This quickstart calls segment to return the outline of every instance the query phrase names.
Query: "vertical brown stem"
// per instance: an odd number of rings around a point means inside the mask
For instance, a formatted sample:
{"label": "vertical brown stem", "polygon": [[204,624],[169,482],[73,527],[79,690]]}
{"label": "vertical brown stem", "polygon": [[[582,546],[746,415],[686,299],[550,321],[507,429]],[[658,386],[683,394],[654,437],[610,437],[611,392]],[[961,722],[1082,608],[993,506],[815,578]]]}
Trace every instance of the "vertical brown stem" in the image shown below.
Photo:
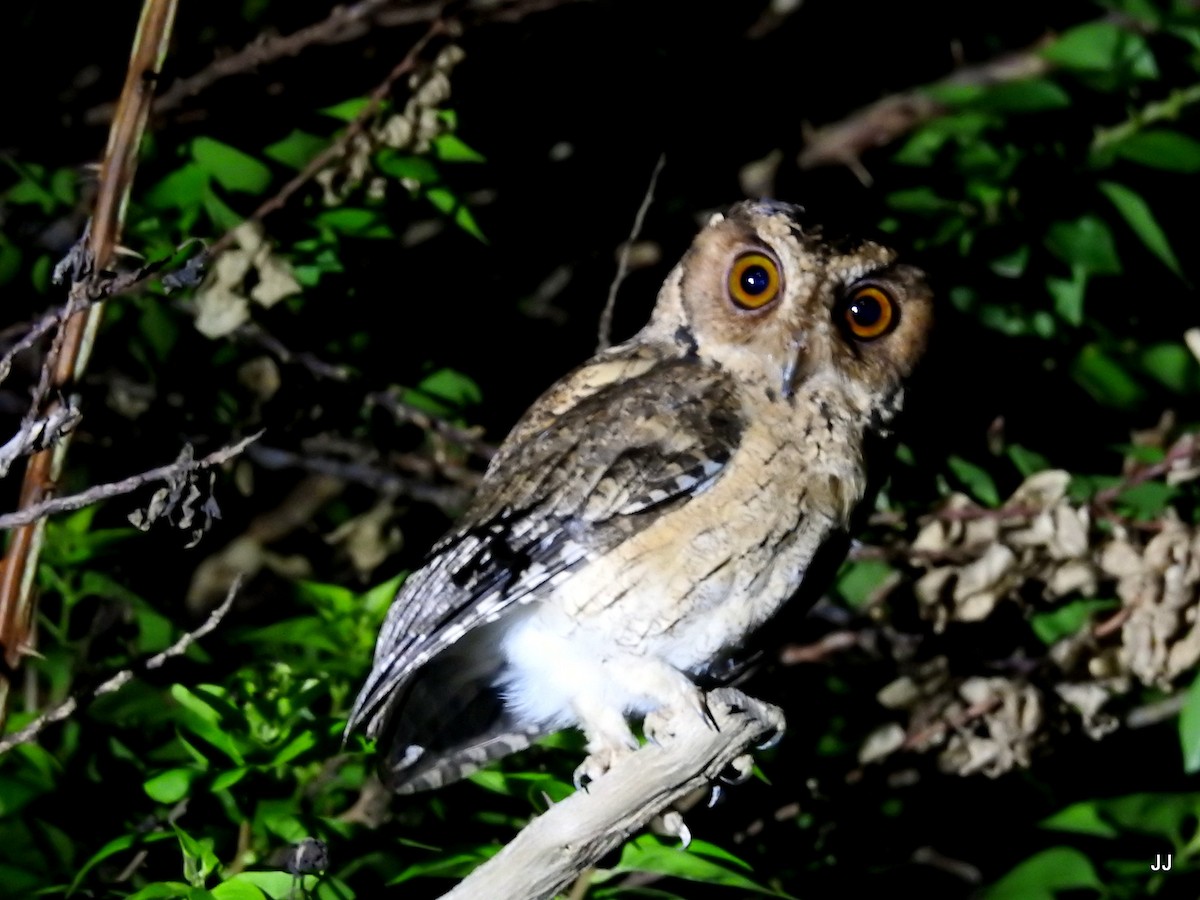
{"label": "vertical brown stem", "polygon": [[[86,249],[91,264],[88,275],[77,277],[71,288],[72,300],[90,294],[95,274],[107,266],[120,237],[139,149],[176,14],[177,0],[144,0],[128,69],[109,134]],[[0,567],[0,649],[3,653],[4,672],[0,674],[0,725],[6,714],[11,676],[30,648],[30,630],[35,608],[33,585],[44,532],[44,520],[16,529]],[[86,366],[102,312],[102,304],[96,304],[65,321],[62,341],[46,360],[52,391],[50,410],[61,401],[57,397],[76,383]],[[39,502],[53,493],[62,468],[67,444],[65,440],[32,456],[26,470],[19,501],[20,509]]]}

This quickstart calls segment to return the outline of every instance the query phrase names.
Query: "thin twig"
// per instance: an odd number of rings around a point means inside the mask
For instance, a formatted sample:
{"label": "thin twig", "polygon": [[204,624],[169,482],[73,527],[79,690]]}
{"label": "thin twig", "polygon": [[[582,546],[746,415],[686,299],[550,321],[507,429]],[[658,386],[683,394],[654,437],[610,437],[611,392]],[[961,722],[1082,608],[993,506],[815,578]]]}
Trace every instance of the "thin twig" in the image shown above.
{"label": "thin twig", "polygon": [[665,153],[661,153],[656,162],[648,186],[637,211],[628,240],[621,246],[616,274],[610,286],[606,302],[599,321],[597,352],[608,349],[611,345],[611,329],[617,294],[621,285],[628,273],[631,248],[641,232],[645,217],[651,205],[658,178],[665,164]]}
{"label": "thin twig", "polygon": [[285,364],[295,363],[303,367],[316,377],[346,382],[352,373],[349,366],[327,363],[308,351],[292,351],[276,337],[267,331],[258,322],[246,322],[235,331],[235,336],[251,341],[274,355]]}
{"label": "thin twig", "polygon": [[23,456],[52,446],[73,430],[81,418],[78,408],[69,402],[58,405],[46,416],[39,419],[26,417],[16,434],[0,448],[0,477],[6,476],[14,463]]}
{"label": "thin twig", "polygon": [[189,471],[201,471],[221,464],[239,455],[264,433],[260,431],[232,444],[213,452],[199,460],[182,460],[113,482],[94,486],[77,494],[60,497],[53,497],[11,513],[0,515],[0,530],[19,527],[58,513],[80,509],[109,498],[129,493],[147,484],[172,478]]}
{"label": "thin twig", "polygon": [[[154,102],[153,113],[158,116],[176,110],[188,100],[227,78],[250,73],[285,58],[298,56],[310,47],[321,45],[330,46],[351,42],[369,34],[377,27],[399,27],[427,22],[440,17],[446,5],[444,1],[422,3],[402,2],[398,0],[364,0],[347,6],[336,5],[327,17],[287,35],[261,34],[239,50],[216,59],[195,74],[175,80]],[[488,3],[475,20],[514,21],[528,15],[571,1],[531,2]],[[84,114],[84,121],[91,125],[104,123],[112,116],[113,104],[106,103],[91,108]]]}
{"label": "thin twig", "polygon": [[213,632],[230,610],[241,584],[240,574],[230,587],[223,602],[213,610],[205,621],[195,629],[185,633],[168,648],[136,665],[118,672],[93,689],[72,695],[50,710],[40,715],[24,727],[0,739],[0,755],[7,753],[15,747],[32,741],[49,725],[66,719],[72,715],[82,703],[116,691],[132,680],[138,674],[158,669],[170,659],[182,655],[198,640]]}
{"label": "thin twig", "polygon": [[983,717],[1001,706],[1002,700],[998,697],[993,696],[984,699],[970,706],[951,717],[940,719],[907,736],[901,746],[905,750],[923,750],[933,741],[943,736],[946,731],[959,729],[975,720]]}
{"label": "thin twig", "polygon": [[432,504],[449,513],[455,514],[461,511],[471,492],[463,487],[434,485],[362,463],[308,455],[259,445],[249,449],[248,455],[255,463],[267,469],[293,468],[324,475],[363,485],[381,493],[394,495]]}
{"label": "thin twig", "polygon": [[423,430],[436,433],[485,460],[490,460],[496,452],[496,446],[483,440],[475,429],[464,428],[400,400],[392,392],[380,392],[371,393],[366,397],[368,403],[380,406],[389,412],[398,422],[412,424]]}

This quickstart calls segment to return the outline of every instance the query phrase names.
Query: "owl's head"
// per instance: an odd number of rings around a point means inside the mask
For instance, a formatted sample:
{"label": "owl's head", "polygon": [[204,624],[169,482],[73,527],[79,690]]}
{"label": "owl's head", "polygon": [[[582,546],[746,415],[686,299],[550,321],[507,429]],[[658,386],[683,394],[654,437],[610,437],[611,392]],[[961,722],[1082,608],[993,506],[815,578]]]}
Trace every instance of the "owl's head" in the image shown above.
{"label": "owl's head", "polygon": [[932,295],[921,270],[898,261],[896,251],[868,240],[827,240],[816,226],[802,224],[801,208],[773,201],[741,202],[724,215],[714,215],[665,282],[647,330],[657,339],[674,341],[682,350],[729,369],[745,385],[760,385],[771,397],[794,403],[808,396],[837,395],[862,422],[887,422],[899,404],[902,386],[923,352],[932,320]]}

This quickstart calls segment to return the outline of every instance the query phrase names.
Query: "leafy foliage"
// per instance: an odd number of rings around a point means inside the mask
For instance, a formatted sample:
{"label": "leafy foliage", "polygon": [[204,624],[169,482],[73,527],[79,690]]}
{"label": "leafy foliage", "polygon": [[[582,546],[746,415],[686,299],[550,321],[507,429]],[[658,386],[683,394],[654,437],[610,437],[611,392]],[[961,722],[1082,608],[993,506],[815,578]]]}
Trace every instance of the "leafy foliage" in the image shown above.
{"label": "leafy foliage", "polygon": [[[27,659],[8,729],[163,650],[205,617],[237,571],[252,577],[223,626],[161,670],[149,671],[0,758],[0,881],[6,896],[245,898],[435,896],[491,855],[530,817],[567,793],[579,739],[569,733],[437,794],[387,803],[372,789],[370,748],[341,732],[395,587],[467,500],[489,446],[542,387],[590,352],[612,260],[660,147],[672,151],[641,245],[647,260],[623,289],[616,329],[634,328],[700,210],[735,199],[738,167],[779,147],[789,157],[802,143],[799,119],[834,120],[883,93],[941,77],[940,47],[960,38],[973,61],[1037,41],[1024,79],[942,81],[922,90],[938,113],[859,161],[870,185],[841,170],[809,172],[778,163],[773,187],[832,219],[850,207],[855,231],[871,224],[917,253],[946,300],[935,352],[913,393],[892,470],[854,552],[808,620],[795,611],[770,638],[793,641],[747,688],[783,704],[795,726],[785,745],[758,760],[766,780],[732,789],[716,809],[688,812],[693,845],[637,835],[578,887],[589,897],[825,896],[903,888],[939,897],[1190,896],[1200,882],[1200,804],[1190,777],[1200,768],[1200,684],[1193,666],[1150,687],[1103,669],[1081,680],[1127,679],[1103,713],[1149,724],[1094,741],[1080,723],[1028,739],[1029,769],[1012,764],[993,779],[941,770],[927,749],[973,738],[984,721],[965,694],[939,720],[895,722],[897,688],[1010,679],[1045,686],[1057,658],[1100,647],[1126,606],[1117,593],[1080,587],[1049,598],[1036,578],[978,622],[928,622],[912,587],[923,572],[908,551],[922,517],[950,509],[1005,522],[1019,484],[1055,466],[1071,473],[1066,497],[1110,539],[1198,525],[1195,479],[1129,476],[1164,462],[1178,434],[1193,430],[1200,375],[1189,185],[1200,166],[1200,14],[1185,2],[1127,0],[1106,4],[1018,4],[1000,22],[812,3],[760,33],[756,5],[724,4],[685,41],[667,4],[553,10],[515,25],[479,25],[429,57],[373,114],[364,96],[397,61],[395,32],[383,28],[344,47],[311,47],[278,70],[283,92],[219,85],[162,116],[146,143],[123,242],[147,260],[175,259],[190,241],[228,239],[230,248],[195,292],[150,291],[111,302],[84,393],[87,418],[71,451],[68,488],[109,480],[174,457],[182,439],[202,446],[265,427],[264,444],[219,480],[223,519],[194,551],[168,529],[136,532],[121,499],[50,521],[39,573],[38,657]],[[16,319],[59,301],[50,270],[81,229],[92,189],[78,168],[100,141],[79,122],[88,104],[109,100],[117,87],[106,75],[99,88],[35,78],[36,107],[69,109],[72,141],[42,122],[20,149],[0,149],[0,283]],[[258,0],[181,18],[181,72],[268,26],[289,33],[327,8]],[[120,67],[128,23],[103,21],[101,45],[71,43],[75,64]],[[333,146],[331,165],[264,220],[246,220]],[[327,844],[330,863],[316,873],[289,873],[291,848],[308,837]],[[3,384],[4,413],[14,428],[27,404],[27,384]],[[840,40],[854,26],[859,60],[890,59],[889,70],[847,65]],[[22,0],[21,12],[42,39],[61,30]],[[624,49],[619,72],[589,47]],[[1150,872],[1155,855],[1170,853],[1171,872]],[[797,100],[797,83],[824,85]]]}

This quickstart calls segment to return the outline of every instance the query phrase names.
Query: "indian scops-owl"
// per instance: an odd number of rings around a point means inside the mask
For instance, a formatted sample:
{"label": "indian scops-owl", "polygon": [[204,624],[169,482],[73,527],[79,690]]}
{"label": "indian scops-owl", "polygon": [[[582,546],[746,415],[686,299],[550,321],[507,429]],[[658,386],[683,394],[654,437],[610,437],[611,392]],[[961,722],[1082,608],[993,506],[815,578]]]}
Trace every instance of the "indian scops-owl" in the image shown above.
{"label": "indian scops-owl", "polygon": [[579,726],[587,737],[589,756],[576,775],[594,776],[637,743],[626,720],[669,706],[706,711],[696,680],[709,674],[796,592],[817,550],[844,530],[867,485],[864,443],[886,428],[901,405],[906,380],[923,351],[932,318],[932,299],[923,274],[884,246],[865,240],[827,240],[793,205],[767,201],[742,203],[711,219],[663,285],[649,323],[629,341],[600,353],[551,387],[522,417],[497,452],[464,519],[402,585],[379,635],[372,669],[349,721],[380,740],[385,778],[398,793],[438,787],[558,729]]}

